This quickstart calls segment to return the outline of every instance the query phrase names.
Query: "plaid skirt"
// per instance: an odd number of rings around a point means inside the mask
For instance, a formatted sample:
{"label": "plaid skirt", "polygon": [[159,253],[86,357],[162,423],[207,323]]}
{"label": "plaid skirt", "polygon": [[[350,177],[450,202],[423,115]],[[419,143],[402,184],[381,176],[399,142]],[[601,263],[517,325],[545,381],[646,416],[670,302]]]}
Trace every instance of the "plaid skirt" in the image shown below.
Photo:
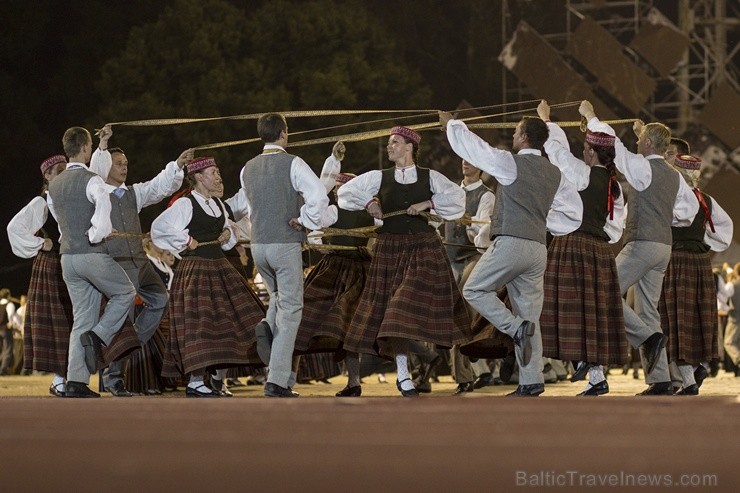
{"label": "plaid skirt", "polygon": [[540,321],[543,349],[543,356],[564,360],[588,361],[605,365],[622,365],[629,360],[629,350],[624,328],[623,307],[614,254],[607,242],[581,232],[575,232],[565,236],[556,237],[551,243],[548,250],[548,261],[544,279],[544,301]]}
{"label": "plaid skirt", "polygon": [[664,277],[662,294],[659,303],[662,330],[669,338],[666,348],[669,361],[683,361],[694,365],[718,358],[718,337],[716,287],[713,276],[709,253],[700,253],[681,251],[673,251]]}
{"label": "plaid skirt", "polygon": [[392,357],[394,352],[388,343],[388,338],[399,338],[429,342],[445,348],[468,341],[471,336],[470,323],[467,308],[454,278],[446,252],[437,234],[431,232],[410,235],[392,234],[380,234],[376,241],[367,281],[349,330],[345,338],[344,349],[348,351]]}
{"label": "plaid skirt", "polygon": [[314,353],[308,354],[301,357],[297,374],[297,382],[309,382],[313,380],[319,380],[332,378],[341,374],[341,369],[331,353]]}
{"label": "plaid skirt", "polygon": [[[112,362],[120,360],[128,356],[135,351],[140,349],[141,343],[135,329],[133,322],[127,317],[120,331],[114,337],[110,344],[102,347],[101,356],[101,361],[99,361],[99,367],[108,367]],[[104,298],[104,303],[108,302]]]}
{"label": "plaid skirt", "polygon": [[335,253],[325,255],[309,274],[304,285],[304,299],[302,317],[295,343],[295,354],[331,352],[340,349],[358,305],[366,280],[370,263],[370,256],[352,252],[354,255]]}
{"label": "plaid skirt", "polygon": [[243,278],[226,258],[212,259],[189,256],[182,259],[175,272],[169,301],[170,330],[162,375],[166,377],[175,377],[212,369],[249,365],[263,366],[256,351],[256,338],[254,328],[264,317],[265,307]]}
{"label": "plaid skirt", "polygon": [[[476,313],[473,318],[472,327],[472,331],[474,335],[471,341],[460,346],[460,352],[468,357],[478,359],[498,359],[503,358],[509,353],[514,351],[513,339],[505,333],[496,329],[487,319]],[[506,286],[496,294],[505,304],[511,310],[511,306],[508,296]]]}
{"label": "plaid skirt", "polygon": [[34,259],[29,286],[24,331],[24,369],[51,372],[66,377],[68,359],[69,339],[73,321],[72,305],[66,285],[63,280],[59,253],[52,251],[48,252],[40,251]]}
{"label": "plaid skirt", "polygon": [[132,353],[126,364],[124,375],[125,387],[132,392],[145,393],[150,390],[164,390],[165,386],[173,384],[161,376],[163,357],[166,346],[166,340],[160,328],[158,328],[148,342],[140,345],[139,349]]}

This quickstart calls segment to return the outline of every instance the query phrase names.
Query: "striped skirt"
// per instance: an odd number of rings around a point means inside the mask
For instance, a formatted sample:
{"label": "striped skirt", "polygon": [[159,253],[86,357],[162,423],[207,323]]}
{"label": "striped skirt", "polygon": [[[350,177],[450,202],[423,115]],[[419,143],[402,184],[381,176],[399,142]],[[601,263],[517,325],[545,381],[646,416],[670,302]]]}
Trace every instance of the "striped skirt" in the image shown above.
{"label": "striped skirt", "polygon": [[51,372],[66,377],[68,359],[69,339],[73,321],[72,305],[66,285],[62,277],[62,271],[59,254],[53,251],[49,252],[40,251],[34,259],[29,286],[24,331],[24,369]]}
{"label": "striped skirt", "polygon": [[709,254],[674,250],[665,274],[659,308],[662,330],[669,338],[666,348],[669,360],[677,362],[682,361],[695,365],[703,362],[707,362],[718,357],[718,336],[716,290]]}
{"label": "striped skirt", "polygon": [[453,275],[446,252],[437,234],[432,232],[409,235],[393,234],[380,234],[376,241],[367,281],[349,330],[345,338],[344,350],[393,357],[393,351],[388,342],[388,338],[399,338],[429,342],[446,348],[469,340],[471,335],[468,311]]}
{"label": "striped skirt", "polygon": [[190,256],[184,258],[177,267],[173,281],[169,304],[170,330],[162,375],[166,377],[175,377],[212,369],[249,365],[262,365],[256,350],[255,325],[261,321],[265,313],[265,308],[247,282],[225,258],[211,259]]}
{"label": "striped skirt", "polygon": [[353,256],[341,253],[332,253],[324,256],[307,277],[304,287],[304,303],[301,323],[298,330],[295,345],[295,354],[317,353],[335,351],[341,347],[360,300],[366,280],[370,263],[370,257],[357,254]]}
{"label": "striped skirt", "polygon": [[301,357],[297,374],[297,383],[309,382],[313,380],[320,380],[332,378],[341,374],[341,369],[339,365],[334,359],[332,353],[313,353],[304,355]]}
{"label": "striped skirt", "polygon": [[628,361],[629,355],[624,326],[623,308],[614,254],[607,242],[581,232],[575,232],[565,236],[555,237],[548,249],[548,262],[544,278],[544,301],[540,321],[543,349],[543,356],[564,360],[588,361],[605,365],[620,365]]}

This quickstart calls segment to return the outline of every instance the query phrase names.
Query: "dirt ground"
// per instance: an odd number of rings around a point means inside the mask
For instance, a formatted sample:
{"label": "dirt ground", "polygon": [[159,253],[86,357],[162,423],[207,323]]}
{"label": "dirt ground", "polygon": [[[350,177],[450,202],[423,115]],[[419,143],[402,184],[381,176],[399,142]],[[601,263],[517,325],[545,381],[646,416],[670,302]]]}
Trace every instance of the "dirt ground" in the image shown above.
{"label": "dirt ground", "polygon": [[61,399],[48,396],[49,376],[0,377],[0,492],[234,491],[323,492],[329,491],[426,492],[475,491],[663,491],[680,489],[701,492],[740,492],[740,379],[724,374],[705,380],[700,397],[634,397],[645,386],[643,381],[611,372],[610,394],[596,398],[572,397],[582,389],[583,383],[548,384],[544,395],[536,399],[502,398],[513,386],[488,387],[460,397],[450,396],[456,385],[447,377],[434,386],[434,392],[417,399],[402,399],[392,383],[380,384],[374,375],[364,379],[361,399],[341,399],[330,397],[346,383],[341,376],[326,384],[298,385],[299,399],[265,399],[260,386],[235,388],[231,399],[185,399],[182,391],[155,397],[84,399]]}

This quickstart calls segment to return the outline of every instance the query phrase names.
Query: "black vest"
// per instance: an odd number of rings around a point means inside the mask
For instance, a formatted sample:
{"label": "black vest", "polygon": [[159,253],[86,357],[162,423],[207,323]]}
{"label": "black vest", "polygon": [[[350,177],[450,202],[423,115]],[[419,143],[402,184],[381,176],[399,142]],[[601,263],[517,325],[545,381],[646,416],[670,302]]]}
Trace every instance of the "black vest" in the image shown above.
{"label": "black vest", "polygon": [[[200,243],[208,242],[217,240],[224,228],[225,222],[225,216],[221,208],[222,213],[220,217],[212,217],[205,212],[193,195],[188,196],[191,202],[193,211],[191,220],[188,226],[190,236]],[[215,244],[200,246],[193,250],[186,250],[180,255],[185,256],[194,256],[212,259],[222,258],[225,256],[220,244]],[[212,197],[210,200],[214,208],[218,207],[222,207],[219,199]]]}
{"label": "black vest", "polygon": [[[417,182],[410,184],[401,184],[395,181],[395,166],[382,171],[382,177],[380,189],[378,194],[381,206],[384,213],[399,211],[408,209],[411,205],[431,199],[432,195],[429,177],[429,169],[417,166]],[[427,219],[421,216],[412,216],[405,214],[383,219],[384,225],[377,231],[381,233],[408,234],[432,232],[435,230],[428,224]]]}
{"label": "black vest", "polygon": [[583,205],[583,216],[581,224],[577,231],[583,232],[608,242],[609,238],[604,229],[608,213],[608,194],[610,182],[610,173],[606,168],[598,166],[593,166],[590,171],[589,185],[583,190],[579,192]]}
{"label": "black vest", "polygon": [[[446,243],[450,243],[473,246],[468,237],[466,225],[461,223],[449,222],[444,223],[444,235]],[[473,190],[466,191],[466,213],[473,217],[476,214],[482,197],[485,193],[492,191],[484,185],[482,185]],[[445,247],[450,261],[463,261],[478,254],[477,249],[468,247],[452,246],[448,245]]]}
{"label": "black vest", "polygon": [[[331,227],[338,229],[351,229],[365,227],[374,226],[374,219],[366,210],[354,211],[350,211],[338,208],[338,219]],[[338,236],[327,237],[323,243],[334,245],[363,247],[367,246],[368,238],[348,236]],[[334,202],[331,197],[329,202]]]}
{"label": "black vest", "polygon": [[[704,238],[707,226],[706,223],[707,217],[701,205],[691,225],[686,227],[672,227],[672,249],[675,250],[703,253],[710,251],[710,247],[704,243]],[[707,206],[710,217],[712,209],[712,202],[711,197],[701,192],[703,196]]]}
{"label": "black vest", "polygon": [[[46,221],[39,232],[41,237],[51,239],[53,244],[52,250],[58,252],[59,250],[59,237],[60,237],[58,224],[51,213],[52,212],[48,212]],[[44,199],[48,204],[48,199],[45,195]]]}

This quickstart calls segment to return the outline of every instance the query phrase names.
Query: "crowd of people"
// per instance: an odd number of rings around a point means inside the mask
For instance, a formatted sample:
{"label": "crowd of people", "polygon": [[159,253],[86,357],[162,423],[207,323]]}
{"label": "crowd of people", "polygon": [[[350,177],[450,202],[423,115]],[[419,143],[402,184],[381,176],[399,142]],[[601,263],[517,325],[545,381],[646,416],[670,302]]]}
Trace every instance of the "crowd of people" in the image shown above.
{"label": "crowd of people", "polygon": [[[226,200],[218,163],[187,148],[150,181],[126,185],[129,163],[122,148],[108,148],[112,127],[102,128],[97,150],[87,129],[72,126],[62,137],[64,153],[42,161],[43,190],[6,227],[14,254],[34,260],[27,302],[18,310],[7,299],[7,323],[23,326],[23,368],[53,374],[49,394],[61,397],[100,397],[89,385],[91,375],[101,371],[101,388],[117,397],[158,393],[184,384],[187,398],[231,397],[228,384],[242,376],[261,377],[265,397],[299,397],[293,387],[307,373],[323,380],[345,370],[348,382],[337,397],[362,396],[362,363],[373,362],[375,371],[395,370],[397,391],[405,398],[432,391],[430,381],[446,359],[460,394],[516,379],[515,398],[542,395],[551,372],[556,379],[587,380],[580,397],[608,394],[608,368],[628,364],[631,348],[638,352],[648,387],[638,395],[695,395],[724,352],[726,365],[740,365],[736,309],[740,304],[740,267],[713,273],[709,252],[726,250],[732,240],[733,223],[718,202],[697,188],[701,162],[664,124],[636,122],[637,150],[629,151],[609,125],[599,120],[588,100],[578,108],[587,124],[582,156],[574,155],[564,131],[550,120],[550,106],[542,100],[536,117],[524,117],[514,131],[511,151],[493,147],[448,113],[439,112],[440,123],[461,163],[461,184],[419,164],[420,133],[401,125],[391,129],[386,150],[391,167],[355,176],[341,171],[347,148],[337,141],[318,176],[304,160],[287,152],[289,136],[286,118],[276,113],[262,115],[256,124],[264,149],[242,167],[239,192]],[[141,209],[169,198],[169,205],[144,234],[139,218]],[[308,244],[325,254],[305,277],[303,252]],[[493,188],[483,184],[484,173],[496,181]],[[618,256],[610,245],[624,242]],[[255,270],[264,291],[255,288]]]}

